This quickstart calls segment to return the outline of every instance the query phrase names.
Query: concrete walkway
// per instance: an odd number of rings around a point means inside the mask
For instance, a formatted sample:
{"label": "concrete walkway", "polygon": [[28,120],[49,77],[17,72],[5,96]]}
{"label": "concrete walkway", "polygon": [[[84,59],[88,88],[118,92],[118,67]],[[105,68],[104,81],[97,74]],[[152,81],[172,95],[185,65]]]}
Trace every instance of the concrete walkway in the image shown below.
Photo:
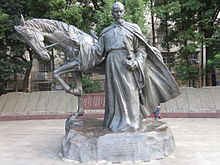
{"label": "concrete walkway", "polygon": [[[26,120],[24,121],[0,121],[0,165],[71,165],[77,163],[64,161],[59,157],[61,139],[64,135],[64,126],[65,120]],[[167,118],[161,120],[168,123],[173,132],[176,144],[176,151],[164,159],[141,163],[122,163],[125,164],[135,164],[158,165],[220,165],[220,118],[177,118]]]}

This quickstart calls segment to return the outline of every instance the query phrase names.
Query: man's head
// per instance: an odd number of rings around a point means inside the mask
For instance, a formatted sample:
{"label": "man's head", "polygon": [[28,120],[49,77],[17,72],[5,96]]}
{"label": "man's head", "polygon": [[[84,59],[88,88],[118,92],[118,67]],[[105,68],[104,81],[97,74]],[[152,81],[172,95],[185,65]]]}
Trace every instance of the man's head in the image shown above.
{"label": "man's head", "polygon": [[124,7],[124,5],[120,2],[115,2],[113,6],[112,7],[112,14],[116,22],[117,20],[117,22],[121,20],[122,20],[125,12]]}

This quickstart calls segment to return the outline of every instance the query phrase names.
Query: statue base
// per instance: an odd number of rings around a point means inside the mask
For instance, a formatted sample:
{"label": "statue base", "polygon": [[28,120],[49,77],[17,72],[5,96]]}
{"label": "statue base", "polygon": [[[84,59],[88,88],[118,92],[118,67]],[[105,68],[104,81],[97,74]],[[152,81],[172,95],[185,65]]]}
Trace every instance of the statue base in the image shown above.
{"label": "statue base", "polygon": [[[157,159],[161,159],[173,152],[175,148],[175,144],[173,136],[171,130],[167,126],[165,122],[157,121],[150,119],[145,119],[141,127],[140,131],[132,132],[133,131],[128,132],[116,131],[118,132],[106,131],[102,129],[102,120],[94,119],[73,119],[75,120],[68,121],[69,123],[68,129],[66,135],[63,139],[62,144],[61,154],[63,158],[80,162],[110,162],[114,163],[119,162],[123,162],[148,161]],[[73,126],[70,129],[70,123]]]}

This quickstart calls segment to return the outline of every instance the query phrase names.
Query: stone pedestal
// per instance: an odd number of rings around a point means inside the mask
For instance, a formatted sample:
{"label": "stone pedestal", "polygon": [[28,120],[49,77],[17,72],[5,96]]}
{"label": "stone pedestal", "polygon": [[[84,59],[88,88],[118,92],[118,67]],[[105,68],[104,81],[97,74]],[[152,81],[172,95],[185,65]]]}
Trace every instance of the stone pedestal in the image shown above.
{"label": "stone pedestal", "polygon": [[118,132],[106,131],[102,130],[102,120],[94,119],[76,119],[72,121],[71,120],[72,128],[68,130],[66,129],[67,133],[62,142],[62,149],[61,154],[63,158],[77,161],[82,162],[122,162],[129,161],[133,162],[138,161],[148,161],[163,158],[174,151],[175,147],[175,142],[171,130],[167,127],[165,122],[157,121],[150,119],[144,120],[143,124],[140,130],[135,132]]}

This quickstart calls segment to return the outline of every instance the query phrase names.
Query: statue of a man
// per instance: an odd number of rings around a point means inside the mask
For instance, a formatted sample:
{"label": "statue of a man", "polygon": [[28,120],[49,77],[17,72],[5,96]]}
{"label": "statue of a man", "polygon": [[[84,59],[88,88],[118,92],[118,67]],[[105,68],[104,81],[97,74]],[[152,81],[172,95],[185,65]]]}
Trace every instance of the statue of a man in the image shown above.
{"label": "statue of a man", "polygon": [[113,4],[112,13],[116,23],[106,28],[102,31],[97,43],[93,47],[91,52],[95,54],[106,58],[106,101],[104,121],[104,129],[125,131],[130,130],[137,130],[140,128],[143,118],[154,112],[159,103],[164,102],[179,95],[179,89],[175,81],[167,68],[164,64],[160,53],[156,48],[149,46],[138,25],[126,22],[123,18],[125,12],[124,6],[120,1]]}
{"label": "statue of a man", "polygon": [[[137,130],[141,127],[142,119],[154,112],[159,104],[175,97],[179,95],[179,89],[171,74],[163,62],[161,54],[157,49],[149,45],[148,44],[138,25],[124,21],[123,17],[125,12],[124,5],[120,2],[115,2],[112,9],[112,14],[115,20],[114,24],[106,28],[102,31],[98,40],[94,34],[93,43],[91,37],[73,26],[70,26],[61,22],[51,20],[39,19],[34,19],[23,23],[17,30],[21,33],[26,40],[38,53],[42,58],[49,59],[49,55],[43,42],[47,39],[49,43],[55,40],[55,45],[60,46],[67,56],[74,48],[78,55],[73,61],[59,68],[57,72],[57,76],[60,82],[63,80],[58,76],[62,73],[73,72],[82,72],[87,71],[106,59],[106,103],[104,121],[104,129],[113,130],[119,130],[123,131],[130,130]],[[71,43],[65,44],[63,43],[68,40],[71,40]],[[77,47],[71,48],[72,44]],[[54,31],[48,30],[49,29],[55,29]],[[62,37],[60,38],[60,33]]]}

